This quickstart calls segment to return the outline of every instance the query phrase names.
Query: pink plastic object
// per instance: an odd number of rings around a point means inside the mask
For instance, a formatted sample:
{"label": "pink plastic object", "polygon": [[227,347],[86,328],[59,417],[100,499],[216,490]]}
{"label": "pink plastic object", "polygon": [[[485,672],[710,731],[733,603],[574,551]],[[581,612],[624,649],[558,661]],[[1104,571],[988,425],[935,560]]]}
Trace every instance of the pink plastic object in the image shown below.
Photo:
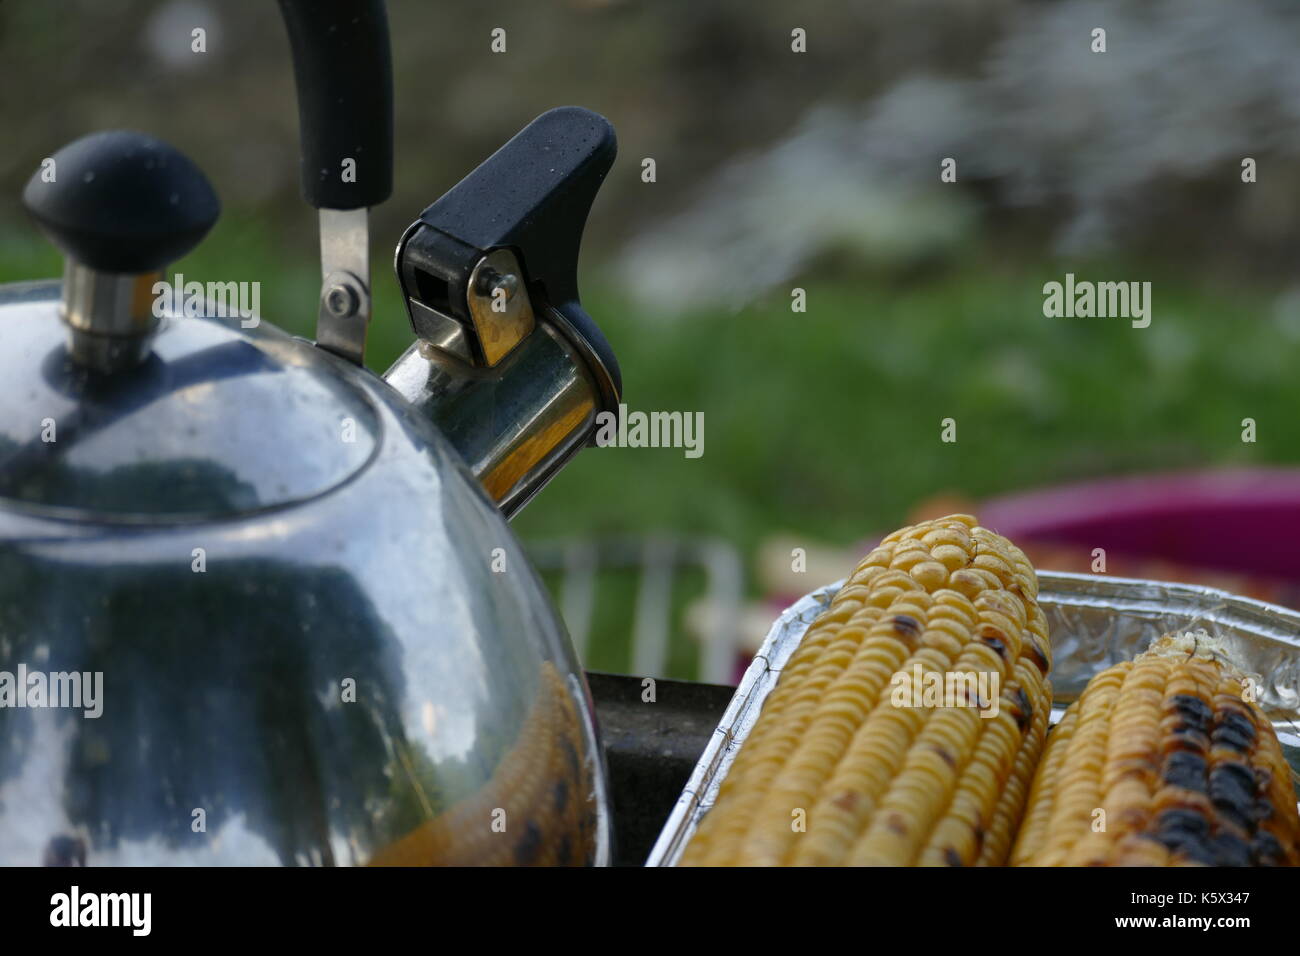
{"label": "pink plastic object", "polygon": [[1300,469],[1263,469],[1139,476],[1071,485],[988,500],[977,511],[982,524],[1016,541],[1038,540],[1186,564],[1300,582]]}
{"label": "pink plastic object", "polygon": [[[1035,545],[1063,546],[1077,552],[1073,557],[1089,556],[1095,548],[1105,548],[1108,557],[1148,560],[1160,566],[1149,576],[1145,568],[1127,573],[1140,577],[1164,577],[1174,571],[1171,579],[1188,580],[1182,573],[1192,569],[1210,569],[1242,576],[1230,584],[1217,580],[1201,582],[1235,591],[1252,591],[1252,597],[1300,607],[1300,467],[1144,475],[1107,479],[1003,496],[970,506],[981,524],[1010,538],[1034,555]],[[790,605],[799,595],[783,595],[768,599],[775,611]],[[859,545],[864,555],[879,541],[879,536]],[[1088,558],[1066,570],[1087,571]],[[749,659],[737,662],[742,671]]]}

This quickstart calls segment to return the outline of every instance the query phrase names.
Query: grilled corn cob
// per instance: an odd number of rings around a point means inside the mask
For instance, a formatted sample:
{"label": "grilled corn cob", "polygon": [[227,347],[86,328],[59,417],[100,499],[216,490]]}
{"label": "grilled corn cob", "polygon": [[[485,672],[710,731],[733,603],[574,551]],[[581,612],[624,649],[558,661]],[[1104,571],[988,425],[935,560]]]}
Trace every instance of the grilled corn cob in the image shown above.
{"label": "grilled corn cob", "polygon": [[[682,860],[683,865],[1002,864],[1009,850],[1048,723],[1050,649],[1034,571],[1020,549],[962,514],[895,531],[866,557],[809,630],[788,663]],[[916,685],[934,686],[939,681],[960,699],[917,700]]]}
{"label": "grilled corn cob", "polygon": [[1136,660],[1120,663],[1095,676],[1050,734],[1011,861],[1017,865],[1300,865],[1300,825],[1290,771],[1268,719],[1243,691],[1244,678],[1204,631],[1163,637]]}

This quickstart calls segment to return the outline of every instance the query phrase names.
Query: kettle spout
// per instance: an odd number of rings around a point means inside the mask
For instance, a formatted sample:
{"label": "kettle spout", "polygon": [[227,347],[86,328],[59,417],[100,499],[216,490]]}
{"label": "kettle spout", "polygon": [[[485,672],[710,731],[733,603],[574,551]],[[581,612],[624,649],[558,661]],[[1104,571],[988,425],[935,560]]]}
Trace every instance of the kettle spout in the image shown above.
{"label": "kettle spout", "polygon": [[441,429],[507,516],[518,510],[594,435],[601,411],[616,412],[622,389],[618,364],[602,332],[580,306],[577,285],[577,258],[587,214],[617,151],[613,128],[603,117],[575,106],[543,113],[430,207],[409,227],[398,245],[395,266],[413,331],[418,339],[385,375],[387,381]]}
{"label": "kettle spout", "polygon": [[540,319],[532,332],[495,368],[475,368],[423,339],[413,343],[385,374],[385,378],[412,406],[435,423],[508,518],[513,515],[594,437],[599,412],[617,407],[618,394],[608,370],[593,356],[584,356],[585,343],[576,343],[559,327],[564,317],[557,312]]}

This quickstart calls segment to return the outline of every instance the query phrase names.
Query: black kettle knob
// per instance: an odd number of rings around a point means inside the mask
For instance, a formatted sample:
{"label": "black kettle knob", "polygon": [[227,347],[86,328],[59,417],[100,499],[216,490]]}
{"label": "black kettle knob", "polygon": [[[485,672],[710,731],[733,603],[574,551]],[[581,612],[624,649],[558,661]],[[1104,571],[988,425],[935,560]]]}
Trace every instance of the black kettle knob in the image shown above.
{"label": "black kettle knob", "polygon": [[90,134],[65,146],[53,155],[53,165],[44,164],[30,179],[23,192],[23,204],[46,236],[70,258],[95,271],[136,274],[155,272],[192,250],[217,221],[221,205],[209,181],[198,167],[176,148],[158,139],[136,132],[118,130]]}

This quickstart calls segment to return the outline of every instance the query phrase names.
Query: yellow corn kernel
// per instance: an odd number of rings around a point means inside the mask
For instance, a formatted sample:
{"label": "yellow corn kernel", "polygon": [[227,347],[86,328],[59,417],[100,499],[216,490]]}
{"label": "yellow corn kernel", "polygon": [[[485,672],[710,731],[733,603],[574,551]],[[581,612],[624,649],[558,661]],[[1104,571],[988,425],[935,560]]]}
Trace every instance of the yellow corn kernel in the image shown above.
{"label": "yellow corn kernel", "polygon": [[955,515],[895,531],[863,560],[791,657],[682,860],[684,865],[1003,864],[1019,821],[1050,713],[1050,648],[1032,567],[1018,548],[966,515]]}

